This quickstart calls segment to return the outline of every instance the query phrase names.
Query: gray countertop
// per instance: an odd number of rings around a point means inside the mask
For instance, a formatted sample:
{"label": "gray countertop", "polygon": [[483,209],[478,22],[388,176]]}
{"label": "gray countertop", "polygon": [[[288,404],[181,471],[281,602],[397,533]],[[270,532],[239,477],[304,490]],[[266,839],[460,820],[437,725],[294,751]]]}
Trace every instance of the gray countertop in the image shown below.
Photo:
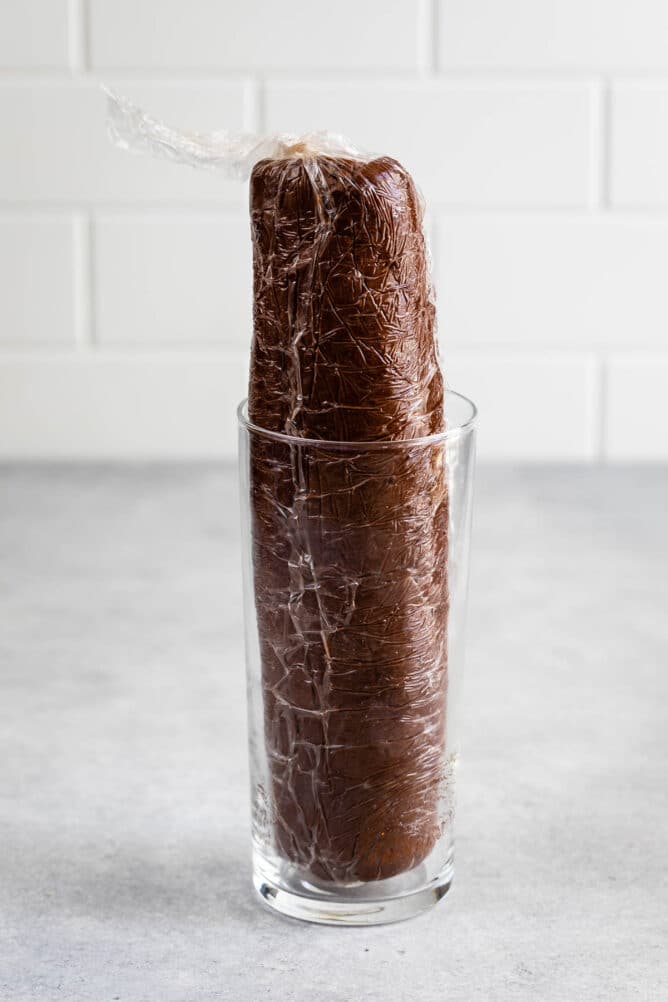
{"label": "gray countertop", "polygon": [[452,892],[433,911],[412,922],[375,929],[337,929],[301,925],[270,914],[254,901],[250,885],[244,690],[236,490],[233,472],[208,467],[136,468],[3,468],[0,476],[0,998],[10,1000],[279,1000],[283,1002],[538,1000],[665,1000],[668,994],[668,782],[666,559],[668,552],[668,472],[657,469],[482,469],[479,474],[474,531],[469,656],[459,793],[457,876]]}

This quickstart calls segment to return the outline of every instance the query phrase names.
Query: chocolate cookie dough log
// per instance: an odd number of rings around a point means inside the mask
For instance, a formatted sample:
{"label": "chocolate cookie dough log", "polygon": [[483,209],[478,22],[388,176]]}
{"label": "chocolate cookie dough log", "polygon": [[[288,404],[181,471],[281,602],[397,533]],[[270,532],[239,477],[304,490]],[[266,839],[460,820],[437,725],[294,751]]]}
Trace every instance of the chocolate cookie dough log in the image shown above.
{"label": "chocolate cookie dough log", "polygon": [[[438,798],[442,767],[446,674],[447,566],[447,489],[441,449],[423,447],[331,450],[255,438],[251,458],[255,593],[262,661],[266,736],[279,852],[320,878],[340,881],[379,880],[412,868],[428,854],[438,834]],[[408,172],[388,157],[368,162],[320,156],[261,162],[250,179],[254,254],[254,338],[248,412],[255,425],[305,438],[347,442],[416,439],[443,429],[443,391],[434,342],[434,322],[418,197]]]}

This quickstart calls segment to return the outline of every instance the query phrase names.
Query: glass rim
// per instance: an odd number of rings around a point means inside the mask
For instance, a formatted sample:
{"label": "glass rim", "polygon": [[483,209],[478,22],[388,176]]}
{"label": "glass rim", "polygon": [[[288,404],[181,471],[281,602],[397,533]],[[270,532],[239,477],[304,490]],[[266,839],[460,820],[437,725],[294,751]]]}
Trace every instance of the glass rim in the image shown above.
{"label": "glass rim", "polygon": [[237,408],[237,415],[239,426],[254,434],[289,445],[296,445],[347,450],[365,450],[431,446],[456,439],[472,431],[477,423],[478,410],[474,402],[463,394],[450,389],[445,389],[445,400],[455,398],[468,406],[469,413],[465,420],[440,432],[421,437],[409,439],[384,439],[367,441],[359,440],[332,440],[307,438],[267,429],[253,423],[247,416],[247,398],[242,399]]}

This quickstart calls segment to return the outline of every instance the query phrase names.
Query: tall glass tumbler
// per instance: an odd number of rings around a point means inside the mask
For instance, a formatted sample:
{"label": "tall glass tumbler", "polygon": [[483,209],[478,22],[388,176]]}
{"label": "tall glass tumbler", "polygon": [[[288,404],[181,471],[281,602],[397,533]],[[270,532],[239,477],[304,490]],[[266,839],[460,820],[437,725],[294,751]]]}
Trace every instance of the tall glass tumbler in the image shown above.
{"label": "tall glass tumbler", "polygon": [[259,428],[248,420],[245,403],[239,407],[241,509],[251,787],[254,888],[266,904],[285,915],[314,922],[345,925],[382,924],[414,916],[442,898],[452,883],[455,776],[458,754],[458,692],[463,668],[476,409],[471,401],[449,390],[445,398],[446,432],[405,441],[335,442],[300,438]]}

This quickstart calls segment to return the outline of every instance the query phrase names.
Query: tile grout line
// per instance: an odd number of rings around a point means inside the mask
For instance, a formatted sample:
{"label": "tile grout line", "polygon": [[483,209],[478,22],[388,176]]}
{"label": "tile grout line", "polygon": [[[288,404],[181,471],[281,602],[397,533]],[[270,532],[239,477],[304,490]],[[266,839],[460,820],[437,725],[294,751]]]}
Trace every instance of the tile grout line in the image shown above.
{"label": "tile grout line", "polygon": [[[255,72],[251,66],[222,70],[216,66],[188,67],[134,67],[92,66],[89,54],[90,46],[88,23],[81,0],[69,0],[71,13],[69,24],[69,66],[51,68],[29,67],[0,67],[0,83],[59,83],[68,79],[68,74],[82,75],[95,80],[127,81],[135,83],[167,84],[178,83],[238,83],[248,79]],[[515,67],[504,69],[487,69],[479,67],[469,69],[438,67],[437,34],[438,15],[435,10],[432,25],[432,38],[425,38],[424,26],[429,27],[428,15],[422,17],[422,25],[417,47],[420,68],[429,68],[429,83],[463,87],[494,86],[560,86],[586,85],[596,81],[610,84],[613,78],[626,84],[645,84],[668,86],[668,71],[615,71],[595,68],[540,70]],[[423,82],[414,69],[402,67],[392,68],[321,69],[317,67],[302,69],[265,69],[261,77],[270,83],[286,83],[306,86],[327,84],[339,85],[343,82],[385,85],[389,83],[412,85]]]}
{"label": "tile grout line", "polygon": [[264,77],[261,75],[253,79],[253,108],[254,120],[252,124],[253,130],[261,135],[265,135],[267,130],[266,113],[266,87]]}
{"label": "tile grout line", "polygon": [[437,0],[432,0],[432,8],[431,29],[432,33],[431,48],[432,63],[435,76],[438,74],[440,66],[440,45],[439,47],[442,11]]}
{"label": "tile grout line", "polygon": [[[454,357],[470,359],[485,356],[496,364],[500,361],[507,360],[549,364],[561,361],[573,362],[597,360],[607,370],[608,359],[605,350],[589,344],[578,347],[572,345],[565,347],[553,344],[541,349],[525,345],[502,343],[488,345],[446,341],[448,350]],[[161,356],[172,353],[181,357],[191,352],[195,355],[225,354],[236,351],[244,353],[247,347],[231,340],[214,343],[192,340],[185,342],[166,341],[148,342],[139,340],[118,342],[106,340],[102,345],[95,342],[94,346],[100,354],[111,355],[115,353],[147,353]],[[71,351],[68,345],[55,350],[49,342],[31,342],[26,346],[19,339],[5,342],[0,346],[0,356],[15,355],[24,353],[31,358],[38,351],[41,355],[44,351],[70,355]],[[663,363],[668,364],[668,353],[665,349],[649,346],[637,347],[630,345],[617,345],[609,350],[612,354],[642,362],[659,359]],[[447,331],[442,330],[441,335],[447,337]],[[82,316],[89,311],[81,309]]]}
{"label": "tile grout line", "polygon": [[437,17],[436,0],[418,0],[417,17],[418,34],[417,39],[417,75],[420,80],[433,78],[437,70]]}
{"label": "tile grout line", "polygon": [[599,158],[598,166],[599,174],[598,182],[599,188],[599,207],[608,212],[611,207],[611,189],[612,167],[611,159],[612,97],[610,82],[607,77],[600,82],[599,89],[598,154]]}
{"label": "tile grout line", "polygon": [[[161,211],[179,216],[188,215],[209,217],[213,215],[220,217],[244,215],[245,205],[237,199],[224,201],[219,197],[207,195],[199,199],[136,197],[113,201],[106,198],[87,200],[59,199],[55,197],[47,199],[32,198],[19,201],[0,198],[0,216],[16,216],[36,214],[58,214],[96,210],[112,213],[127,214]],[[592,208],[586,205],[533,204],[495,204],[451,203],[437,202],[432,199],[429,208],[432,216],[494,220],[551,220],[559,219],[574,222],[590,219],[593,215],[620,223],[650,220],[663,227],[668,221],[668,205],[664,203],[644,206],[616,207],[612,210]]]}
{"label": "tile grout line", "polygon": [[600,212],[603,207],[603,187],[602,182],[604,173],[602,163],[604,155],[603,141],[604,123],[604,108],[603,85],[601,81],[596,81],[591,84],[589,92],[589,112],[590,120],[588,132],[588,152],[587,204],[589,212],[593,213]]}
{"label": "tile grout line", "polygon": [[597,408],[595,430],[595,455],[594,460],[600,465],[605,465],[607,461],[607,406],[608,384],[607,357],[602,353],[597,356],[597,380],[595,385],[596,403]]}
{"label": "tile grout line", "polygon": [[73,288],[75,321],[74,330],[74,340],[77,351],[86,351],[94,345],[93,274],[92,258],[93,242],[93,228],[92,213],[86,212],[76,212],[73,220],[74,232],[74,273]]}
{"label": "tile grout line", "polygon": [[[138,339],[131,341],[117,341],[112,339],[103,341],[95,352],[96,356],[109,358],[192,359],[215,357],[222,360],[230,356],[246,357],[248,345],[225,339],[218,343],[191,341],[181,343],[169,340],[149,342]],[[597,353],[594,348],[570,349],[551,348],[544,352],[535,349],[519,348],[502,345],[492,347],[470,348],[461,344],[447,345],[448,353],[459,362],[467,361],[484,354],[490,363],[525,361],[531,363],[543,363],[547,367],[556,362],[594,362],[607,373],[608,357],[604,351]],[[49,357],[68,358],[76,357],[68,343],[54,345],[50,341],[24,343],[18,339],[4,344],[0,348],[0,357],[25,358],[29,359]],[[663,364],[668,364],[668,353],[663,349],[649,349],[636,351],[629,347],[618,347],[611,353],[624,360],[643,363],[658,359]]]}
{"label": "tile grout line", "polygon": [[87,75],[90,66],[89,57],[89,45],[88,14],[86,0],[69,0],[68,7],[69,64],[71,76],[76,77]]}

